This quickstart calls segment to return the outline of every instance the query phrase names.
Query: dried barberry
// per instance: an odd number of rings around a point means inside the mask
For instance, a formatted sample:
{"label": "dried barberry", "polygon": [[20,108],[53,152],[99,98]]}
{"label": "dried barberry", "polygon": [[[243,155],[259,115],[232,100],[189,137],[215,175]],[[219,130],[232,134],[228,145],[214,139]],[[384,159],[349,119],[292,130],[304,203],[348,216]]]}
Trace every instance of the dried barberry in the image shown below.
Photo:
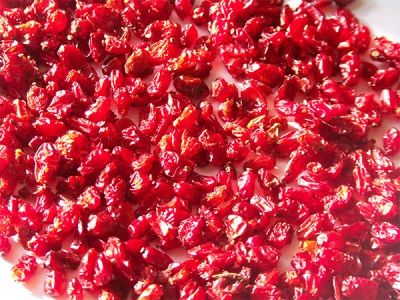
{"label": "dried barberry", "polygon": [[[25,282],[35,273],[39,259],[47,272],[43,291],[49,296],[57,297],[67,293],[71,299],[82,299],[90,294],[109,299],[179,299],[318,299],[390,299],[399,297],[398,278],[399,269],[398,244],[400,240],[398,197],[399,185],[398,144],[400,44],[379,36],[371,41],[370,30],[357,19],[348,6],[353,0],[307,0],[297,6],[280,0],[252,1],[131,0],[85,1],[8,1],[0,6],[0,255],[14,253],[14,239],[27,251],[11,270],[16,281]],[[284,271],[290,260],[290,251],[296,251],[296,240],[301,242],[291,261],[292,271]],[[227,79],[222,66],[234,79]],[[78,268],[79,280],[72,273]]]}

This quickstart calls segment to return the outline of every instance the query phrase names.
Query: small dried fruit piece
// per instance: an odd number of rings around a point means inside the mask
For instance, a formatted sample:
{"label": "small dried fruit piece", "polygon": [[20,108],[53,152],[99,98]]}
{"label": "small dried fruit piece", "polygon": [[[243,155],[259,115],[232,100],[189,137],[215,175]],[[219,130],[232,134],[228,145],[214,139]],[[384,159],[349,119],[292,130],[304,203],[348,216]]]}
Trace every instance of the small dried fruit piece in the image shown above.
{"label": "small dried fruit piece", "polygon": [[266,237],[267,240],[270,244],[278,249],[282,249],[286,244],[290,244],[292,241],[294,230],[290,224],[286,222],[282,221],[277,221],[268,231]]}
{"label": "small dried fruit piece", "polygon": [[157,284],[151,284],[147,286],[145,290],[144,289],[138,297],[138,299],[156,299],[154,300],[160,299],[162,298],[164,294],[163,290],[161,286]]}
{"label": "small dried fruit piece", "polygon": [[345,247],[345,243],[344,239],[341,234],[338,233],[334,231],[326,231],[328,232],[323,232],[318,235],[316,239],[316,244],[320,247],[325,247],[333,249],[340,251],[343,251]]}
{"label": "small dried fruit piece", "polygon": [[281,253],[275,248],[271,246],[260,246],[258,247],[254,247],[249,250],[247,254],[247,258],[246,259],[250,267],[260,271],[264,271],[277,266]]}
{"label": "small dried fruit piece", "polygon": [[62,45],[57,52],[57,54],[59,57],[62,63],[66,68],[70,70],[70,69],[81,70],[87,63],[86,57],[85,56],[80,49],[77,48],[72,45],[66,44],[67,45]]}
{"label": "small dried fruit piece", "polygon": [[113,273],[112,267],[111,263],[103,253],[99,253],[96,260],[94,264],[93,273],[93,283],[97,286],[105,286],[111,281]]}
{"label": "small dried fruit piece", "polygon": [[389,88],[397,82],[399,78],[399,71],[396,69],[391,67],[387,69],[381,69],[375,72],[370,78],[370,84],[373,89],[377,90],[381,90]]}
{"label": "small dried fruit piece", "polygon": [[201,79],[199,78],[181,75],[182,76],[178,76],[173,80],[174,86],[178,92],[191,98],[199,99],[207,97],[209,94],[209,89],[205,82]]}
{"label": "small dried fruit piece", "polygon": [[383,242],[388,243],[398,243],[400,240],[400,229],[396,226],[395,225],[388,222],[377,222],[372,225],[371,230],[371,235],[375,238]]}
{"label": "small dried fruit piece", "polygon": [[129,76],[133,76],[134,77],[138,76],[142,73],[149,68],[150,62],[150,54],[148,50],[137,47],[132,52],[130,56],[128,57],[124,66],[125,71]]}
{"label": "small dried fruit piece", "polygon": [[346,54],[341,58],[340,65],[341,73],[344,83],[350,86],[356,85],[360,79],[361,78],[362,70],[362,61],[360,57],[357,53],[351,52],[350,52]]}
{"label": "small dried fruit piece", "polygon": [[378,283],[375,282],[366,278],[351,276],[347,276],[349,277],[344,278],[342,282],[341,289],[342,294],[349,299],[376,299],[378,292]]}
{"label": "small dried fruit piece", "polygon": [[68,278],[67,274],[65,270],[51,270],[47,272],[45,281],[44,290],[47,295],[51,297],[56,297],[60,296],[64,294],[67,288],[67,282]]}
{"label": "small dried fruit piece", "polygon": [[392,128],[386,131],[383,137],[383,145],[385,150],[388,155],[394,155],[400,151],[400,131],[398,128],[392,127]]}
{"label": "small dried fruit piece", "polygon": [[173,262],[173,260],[166,254],[152,247],[146,247],[141,250],[141,252],[142,258],[149,264],[154,266],[156,268],[161,270],[167,268],[169,264]]}
{"label": "small dried fruit piece", "polygon": [[4,235],[4,233],[0,232],[0,256],[4,257],[4,256],[11,251],[11,245],[9,240],[7,236]]}
{"label": "small dried fruit piece", "polygon": [[55,179],[57,175],[58,167],[59,169],[60,154],[56,147],[53,143],[43,143],[36,152],[34,157],[35,165],[35,178],[38,183],[43,184],[48,184],[52,183]]}
{"label": "small dried fruit piece", "polygon": [[[110,0],[104,1],[0,0],[0,255],[11,252],[10,238],[15,237],[30,255],[24,255],[12,269],[12,277],[24,283],[35,274],[38,256],[46,270],[45,293],[54,298],[66,292],[71,299],[84,299],[84,293],[104,299],[207,299],[387,299],[400,297],[398,245],[400,241],[398,213],[400,135],[397,123],[387,124],[400,116],[399,101],[400,45],[381,37],[375,38],[370,55],[372,62],[363,61],[371,40],[370,32],[346,6],[354,0],[306,0],[296,7],[281,0],[249,1],[200,1],[194,6],[194,0]],[[300,242],[300,249],[290,262],[294,270],[280,273],[281,266],[286,268],[287,248],[295,237]],[[189,258],[174,263],[171,250],[186,248]],[[217,76],[220,62],[238,83]],[[382,125],[389,128],[383,136],[383,151],[375,143]],[[79,267],[79,280],[74,277],[68,282],[68,275]],[[206,35],[200,37],[195,25],[204,27]],[[176,22],[174,12],[182,21]]]}
{"label": "small dried fruit piece", "polygon": [[37,269],[38,264],[35,257],[25,254],[23,254],[19,259],[16,265],[13,266],[11,270],[11,274],[14,279],[15,280],[19,282],[27,282],[35,273]]}
{"label": "small dried fruit piece", "polygon": [[191,248],[198,245],[202,242],[202,229],[204,225],[204,221],[199,217],[198,216],[194,216],[184,220],[180,223],[178,233],[178,237],[182,244],[185,248]]}
{"label": "small dried fruit piece", "polygon": [[263,63],[253,63],[245,70],[249,78],[257,80],[265,84],[270,87],[274,87],[283,82],[284,76],[284,70],[280,67],[276,65]]}
{"label": "small dried fruit piece", "polygon": [[67,287],[67,295],[68,295],[70,299],[77,300],[82,300],[83,298],[83,291],[82,286],[78,279],[74,277],[68,282]]}

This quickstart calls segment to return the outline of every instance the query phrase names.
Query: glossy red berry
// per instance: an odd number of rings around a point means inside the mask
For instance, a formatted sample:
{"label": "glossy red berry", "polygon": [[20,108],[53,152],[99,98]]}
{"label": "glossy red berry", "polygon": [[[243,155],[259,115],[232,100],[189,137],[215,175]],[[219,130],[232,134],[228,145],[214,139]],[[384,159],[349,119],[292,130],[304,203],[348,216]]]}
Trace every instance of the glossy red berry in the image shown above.
{"label": "glossy red berry", "polygon": [[39,261],[46,272],[45,292],[48,296],[75,299],[98,297],[102,299],[358,299],[391,299],[400,297],[398,244],[400,240],[399,215],[399,95],[400,44],[383,37],[371,38],[371,32],[352,12],[351,0],[310,0],[295,4],[279,0],[251,1],[136,0],[78,1],[8,1],[0,3],[0,254],[9,257],[22,246],[26,252],[12,269],[12,275],[18,282],[26,282],[34,275]]}
{"label": "glossy red berry", "polygon": [[38,264],[35,257],[29,255],[23,254],[19,259],[17,263],[17,264],[12,267],[11,274],[14,279],[15,280],[19,282],[27,282],[35,273],[37,269]]}
{"label": "glossy red berry", "polygon": [[67,274],[65,270],[51,270],[47,272],[45,282],[44,290],[47,295],[51,297],[55,297],[62,296],[65,292],[67,288],[67,284],[68,278]]}

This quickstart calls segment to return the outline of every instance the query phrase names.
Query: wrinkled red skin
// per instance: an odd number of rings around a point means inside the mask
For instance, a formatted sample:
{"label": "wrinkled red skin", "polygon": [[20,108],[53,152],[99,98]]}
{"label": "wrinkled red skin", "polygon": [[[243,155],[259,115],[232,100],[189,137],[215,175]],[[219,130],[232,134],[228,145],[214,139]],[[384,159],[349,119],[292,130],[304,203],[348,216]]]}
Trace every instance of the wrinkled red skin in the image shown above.
{"label": "wrinkled red skin", "polygon": [[[50,297],[67,295],[72,299],[84,299],[84,292],[106,299],[370,299],[399,299],[399,166],[394,162],[400,150],[399,126],[392,124],[377,142],[368,136],[371,130],[400,118],[399,101],[400,45],[381,36],[371,40],[370,31],[345,7],[354,0],[306,0],[294,9],[280,1],[199,1],[182,0],[78,1],[20,1],[0,3],[0,254],[10,256],[15,248],[10,239],[15,237],[29,254],[24,254],[11,270],[16,281],[25,283],[35,274],[39,257],[47,272],[43,291]],[[281,260],[289,246],[299,242],[299,248],[290,261],[293,269],[281,273]],[[216,58],[235,80],[214,76]],[[176,263],[173,259],[175,249],[187,252],[188,258]],[[173,11],[186,25],[172,21]],[[361,94],[357,88],[363,83],[370,87]],[[209,33],[201,37],[197,26],[201,26]]]}

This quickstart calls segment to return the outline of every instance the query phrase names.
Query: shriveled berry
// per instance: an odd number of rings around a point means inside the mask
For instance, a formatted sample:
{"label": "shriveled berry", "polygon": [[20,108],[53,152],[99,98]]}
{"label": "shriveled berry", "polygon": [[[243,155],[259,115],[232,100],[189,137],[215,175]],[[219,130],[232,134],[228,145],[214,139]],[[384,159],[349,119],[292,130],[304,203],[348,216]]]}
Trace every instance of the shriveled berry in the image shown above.
{"label": "shriveled berry", "polygon": [[127,59],[124,67],[126,74],[130,75],[131,76],[137,76],[144,72],[149,66],[150,62],[150,53],[145,49],[139,48],[134,49],[130,56]]}
{"label": "shriveled berry", "polygon": [[83,291],[82,286],[78,279],[75,277],[74,277],[68,282],[66,290],[67,294],[71,300],[82,300],[83,298]]}
{"label": "shriveled berry", "polygon": [[259,81],[265,84],[270,87],[274,87],[281,83],[283,80],[284,74],[284,70],[280,67],[276,65],[271,64],[259,63],[252,63],[246,71],[247,75],[252,79],[258,80]]}
{"label": "shriveled berry", "polygon": [[280,257],[280,252],[275,248],[271,246],[261,246],[259,247],[255,247],[249,250],[247,256],[248,265],[253,268],[257,270],[264,271],[269,269],[273,267],[276,267]]}
{"label": "shriveled berry", "polygon": [[316,241],[318,247],[326,247],[334,249],[339,251],[343,251],[345,246],[345,243],[343,237],[338,233],[333,231],[329,231],[327,232],[323,232],[317,236]]}
{"label": "shriveled berry", "polygon": [[400,239],[400,229],[396,226],[395,225],[388,222],[377,222],[371,226],[371,235],[375,238],[386,243],[397,243]]}
{"label": "shriveled berry", "polygon": [[388,155],[393,155],[399,152],[400,150],[400,130],[394,127],[386,131],[383,137],[383,145],[385,150]]}
{"label": "shriveled berry", "polygon": [[374,73],[375,74],[371,76],[370,80],[370,84],[373,89],[377,90],[381,90],[389,88],[398,81],[399,77],[399,71],[393,68],[389,68],[384,70],[379,70]]}
{"label": "shriveled berry", "polygon": [[126,254],[125,246],[121,240],[119,238],[115,237],[109,237],[106,244],[104,248],[104,254],[107,259],[112,263],[122,263],[125,258]]}
{"label": "shriveled berry", "polygon": [[0,255],[4,257],[8,253],[11,251],[11,245],[9,239],[2,233],[0,233]]}
{"label": "shriveled berry", "polygon": [[187,248],[191,248],[198,245],[202,242],[202,229],[204,225],[204,221],[199,217],[195,216],[197,217],[192,217],[182,221],[179,227],[178,233],[178,237],[180,240],[183,246]]}
{"label": "shriveled berry", "polygon": [[342,294],[346,297],[350,299],[376,299],[378,292],[378,284],[374,281],[370,280],[366,278],[351,276],[347,276],[349,277],[344,278],[342,282],[341,289]]}
{"label": "shriveled berry", "polygon": [[93,283],[97,286],[104,286],[108,284],[111,281],[113,273],[112,266],[111,262],[109,261],[103,253],[99,253],[96,260],[94,264],[93,275]]}
{"label": "shriveled berry", "polygon": [[44,259],[44,264],[48,269],[57,270],[61,270],[68,269],[75,270],[79,267],[81,258],[78,254],[71,253],[65,250],[56,251],[50,250],[46,255]]}
{"label": "shriveled berry", "polygon": [[38,265],[35,257],[25,254],[23,254],[19,259],[16,265],[13,266],[11,270],[11,274],[14,279],[15,280],[19,282],[27,282],[35,273],[37,269],[37,265]]}
{"label": "shriveled berry", "polygon": [[43,143],[36,152],[34,157],[35,163],[35,178],[38,183],[44,184],[48,184],[52,183],[55,179],[57,175],[58,167],[59,169],[60,154],[53,143]]}
{"label": "shriveled berry", "polygon": [[290,244],[292,240],[294,232],[294,230],[291,225],[285,222],[281,221],[277,221],[268,231],[266,237],[267,241],[273,246],[279,249],[283,248],[286,244]]}
{"label": "shriveled berry", "polygon": [[86,57],[85,56],[80,49],[79,49],[72,45],[66,44],[67,45],[62,45],[57,52],[57,54],[59,57],[63,65],[68,69],[74,69],[79,70],[83,68],[87,63]]}
{"label": "shriveled berry", "polygon": [[36,256],[45,256],[49,251],[54,250],[52,251],[57,251],[61,249],[61,239],[58,237],[54,235],[48,234],[45,234],[41,235],[33,236],[28,242],[28,246],[29,250],[33,252]]}
{"label": "shriveled berry", "polygon": [[84,191],[78,196],[77,201],[77,205],[83,209],[85,211],[93,211],[101,205],[101,198],[100,194],[97,189],[93,186],[89,186],[84,189]]}
{"label": "shriveled berry", "polygon": [[159,269],[163,269],[167,268],[170,263],[172,263],[172,259],[166,254],[152,247],[146,247],[141,250],[141,252],[142,258],[148,263]]}
{"label": "shriveled berry", "polygon": [[47,295],[51,297],[55,297],[62,296],[65,292],[67,288],[67,284],[68,278],[67,274],[65,270],[51,270],[47,272],[45,282],[44,290]]}
{"label": "shriveled berry", "polygon": [[110,206],[105,209],[96,212],[91,214],[88,218],[87,229],[90,234],[96,236],[105,236],[113,231],[117,226],[120,216],[120,212],[115,208]]}
{"label": "shriveled berry", "polygon": [[191,77],[182,75],[175,78],[174,79],[174,86],[178,92],[179,92],[189,97],[198,99],[201,98],[207,97],[209,94],[209,89],[205,82],[199,78]]}
{"label": "shriveled berry", "polygon": [[147,286],[147,288],[143,291],[141,293],[138,297],[138,299],[144,299],[142,300],[149,299],[160,299],[162,298],[164,294],[163,290],[161,286],[157,284],[151,284]]}
{"label": "shriveled berry", "polygon": [[[33,256],[23,255],[11,272],[16,281],[25,282],[35,273],[38,258],[46,270],[45,293],[54,298],[66,292],[71,299],[97,296],[102,299],[329,299],[388,299],[400,297],[398,244],[400,240],[398,196],[399,191],[398,144],[400,44],[379,36],[371,42],[371,30],[357,19],[348,5],[354,0],[307,0],[297,5],[280,0],[251,1],[135,0],[111,0],[103,1],[7,0],[0,3],[0,253],[12,253],[11,237]],[[364,54],[370,48],[370,62]],[[232,78],[226,78],[222,65]],[[289,263],[294,270],[285,271]]]}

